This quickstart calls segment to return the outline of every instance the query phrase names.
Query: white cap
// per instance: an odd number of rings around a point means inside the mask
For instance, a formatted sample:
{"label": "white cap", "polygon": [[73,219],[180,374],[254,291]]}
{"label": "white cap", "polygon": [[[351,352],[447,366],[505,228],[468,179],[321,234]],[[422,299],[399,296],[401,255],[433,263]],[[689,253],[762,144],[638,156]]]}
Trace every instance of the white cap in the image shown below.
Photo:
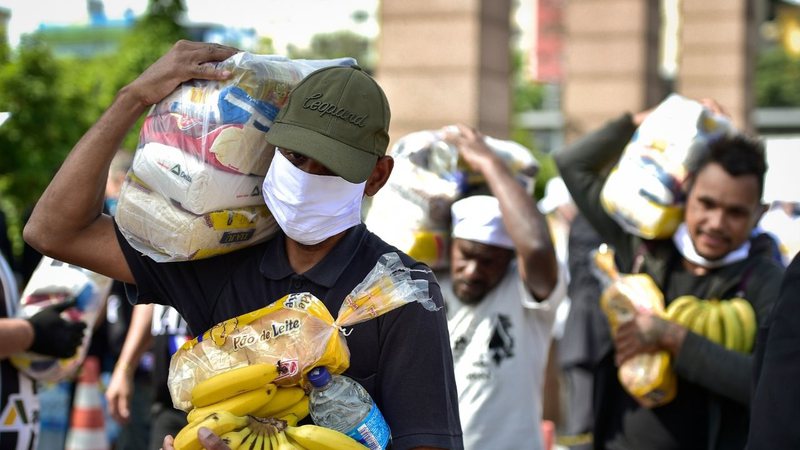
{"label": "white cap", "polygon": [[458,238],[514,250],[515,247],[503,224],[498,200],[494,197],[483,195],[475,195],[456,201],[451,207],[453,226],[452,237]]}
{"label": "white cap", "polygon": [[572,199],[570,194],[562,178],[560,177],[553,177],[546,183],[544,196],[538,203],[538,207],[541,213],[548,214],[561,206],[571,203]]}

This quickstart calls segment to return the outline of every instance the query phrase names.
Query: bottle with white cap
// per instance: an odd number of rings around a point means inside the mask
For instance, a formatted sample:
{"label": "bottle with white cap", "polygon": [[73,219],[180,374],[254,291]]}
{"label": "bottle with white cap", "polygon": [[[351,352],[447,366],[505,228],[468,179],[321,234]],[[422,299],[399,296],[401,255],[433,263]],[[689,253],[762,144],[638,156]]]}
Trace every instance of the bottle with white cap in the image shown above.
{"label": "bottle with white cap", "polygon": [[389,428],[382,414],[367,391],[356,381],[348,377],[340,375],[333,375],[324,367],[317,367],[308,372],[308,379],[313,388],[309,395],[309,409],[311,417],[316,425],[326,427],[346,434],[372,450],[382,450],[387,448],[391,439]]}

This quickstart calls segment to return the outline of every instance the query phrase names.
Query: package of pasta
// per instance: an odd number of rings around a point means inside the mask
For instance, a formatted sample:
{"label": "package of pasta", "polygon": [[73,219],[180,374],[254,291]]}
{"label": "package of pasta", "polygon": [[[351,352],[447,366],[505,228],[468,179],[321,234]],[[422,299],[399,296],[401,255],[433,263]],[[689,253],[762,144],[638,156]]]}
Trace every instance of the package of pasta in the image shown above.
{"label": "package of pasta", "polygon": [[[61,315],[65,320],[85,322],[87,330],[91,330],[95,323],[111,287],[112,279],[80,267],[71,265],[45,256],[40,261],[21,295],[19,317],[28,318],[48,306],[75,300],[75,306],[67,309]],[[91,338],[91,333],[87,331],[74,356],[61,359],[29,352],[15,354],[10,357],[11,362],[22,372],[34,379],[44,382],[55,382],[69,378],[74,375],[86,356]]]}
{"label": "package of pasta", "polygon": [[626,147],[620,160],[608,177],[601,192],[601,203],[608,213],[626,231],[648,239],[661,239],[671,237],[683,218],[684,194],[684,183],[693,160],[701,156],[707,149],[709,143],[731,132],[732,128],[728,118],[712,111],[698,102],[673,94],[656,107],[641,124]]}
{"label": "package of pasta", "polygon": [[[604,245],[594,253],[595,266],[599,269],[600,282],[605,286],[600,299],[600,305],[608,320],[613,335],[621,324],[634,319],[638,311],[664,316],[664,302],[663,295],[651,277],[646,274],[618,274],[614,261],[614,252]],[[625,361],[618,369],[618,377],[624,389],[642,405],[649,408],[664,405],[673,400],[677,391],[677,380],[671,365],[671,357],[667,351],[659,351],[654,353],[641,353]]]}
{"label": "package of pasta", "polygon": [[[292,88],[315,69],[331,66],[356,64],[353,58],[314,60],[294,60],[275,55],[259,55],[241,52],[219,63],[217,68],[230,71],[232,76],[225,80],[189,80],[152,107],[143,122],[130,174],[149,190],[149,195],[163,197],[161,202],[126,202],[145,206],[137,211],[137,219],[162,221],[163,204],[174,204],[180,209],[181,223],[199,223],[207,220],[209,214],[261,207],[264,203],[261,191],[263,181],[275,149],[266,141],[266,134],[277,114],[284,105]],[[176,253],[171,252],[169,246],[151,247],[148,239],[131,239],[136,235],[142,237],[140,231],[129,228],[130,222],[118,222],[122,233],[138,251],[159,261],[179,261],[213,256],[216,252],[185,252],[180,245]],[[178,236],[178,242],[204,241],[206,236]],[[208,233],[208,227],[183,227],[182,232]],[[126,190],[121,193],[120,203],[125,202],[125,195],[140,195],[142,190]],[[255,244],[258,239],[237,240],[238,247]]]}
{"label": "package of pasta", "polygon": [[349,353],[345,337],[351,331],[346,328],[371,319],[415,301],[431,311],[437,309],[429,296],[427,280],[413,280],[410,273],[416,269],[406,268],[396,253],[389,253],[382,256],[367,276],[343,301],[336,320],[321,300],[307,292],[289,294],[264,307],[219,323],[196,338],[185,343],[173,356],[170,364],[168,384],[174,406],[187,412],[192,408],[192,392],[195,385],[212,377],[251,365],[264,364],[275,366],[277,375],[271,382],[280,386],[303,385],[306,373],[317,366],[326,366],[331,373],[343,373],[349,366]]}

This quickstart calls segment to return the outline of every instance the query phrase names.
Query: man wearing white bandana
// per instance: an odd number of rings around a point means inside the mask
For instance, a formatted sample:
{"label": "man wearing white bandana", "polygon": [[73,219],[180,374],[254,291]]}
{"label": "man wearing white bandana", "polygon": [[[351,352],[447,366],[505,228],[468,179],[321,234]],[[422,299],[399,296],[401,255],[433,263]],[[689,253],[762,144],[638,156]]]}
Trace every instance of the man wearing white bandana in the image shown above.
{"label": "man wearing white bandana", "polygon": [[[101,213],[103,189],[111,158],[128,129],[148,107],[164,98],[186,79],[226,80],[232,73],[217,69],[214,63],[235,55],[236,49],[219,45],[181,41],[117,95],[111,106],[73,149],[37,205],[25,229],[25,239],[43,253],[136,285],[135,302],[165,304],[175,308],[196,336],[220,322],[263,307],[291,293],[310,292],[335,313],[348,293],[362,281],[384,253],[396,252],[415,279],[426,281],[433,304],[444,306],[439,287],[432,271],[370,233],[360,221],[362,197],[374,195],[385,183],[393,168],[393,159],[386,155],[390,114],[387,100],[380,86],[357,66],[328,67],[311,73],[295,86],[265,137],[277,150],[264,181],[264,199],[282,231],[266,242],[212,258],[160,264],[134,250],[118,230],[112,218]],[[391,430],[392,449],[462,448],[455,383],[444,308],[432,313],[419,304],[410,304],[353,327],[346,339],[351,363],[345,374],[358,381],[372,395]],[[222,450],[228,447],[207,428],[197,432],[206,449]],[[168,435],[162,444],[165,450],[173,449],[173,440]]]}
{"label": "man wearing white bandana", "polygon": [[467,127],[459,126],[459,133],[449,137],[458,149],[460,157],[476,172],[482,174],[493,196],[475,195],[459,200],[452,205],[452,236],[450,274],[438,274],[446,303],[451,346],[454,360],[460,413],[466,449],[514,450],[523,448],[544,449],[541,431],[544,374],[556,311],[566,292],[565,271],[559,269],[546,220],[539,211],[533,198],[513,176],[499,157],[487,147],[481,134]]}
{"label": "man wearing white bandana", "polygon": [[[601,204],[600,193],[610,169],[617,161],[637,128],[647,115],[646,111],[636,115],[626,114],[582,138],[556,154],[556,163],[578,207],[605,241],[615,248],[620,271],[626,273],[641,272],[651,276],[663,293],[666,305],[681,296],[691,295],[701,299],[728,301],[735,297],[743,298],[752,305],[758,324],[764,324],[778,293],[783,268],[773,257],[774,243],[765,235],[754,236],[752,232],[765,208],[761,201],[766,165],[763,146],[759,141],[740,135],[725,137],[713,142],[689,170],[684,220],[671,240],[644,240],[625,232],[606,212]],[[729,349],[679,324],[648,313],[638,313],[634,319],[621,325],[614,337],[614,344],[595,369],[595,408],[594,447],[598,449],[741,449],[746,445],[753,363],[751,354]],[[676,398],[665,405],[649,409],[642,406],[622,388],[617,377],[617,366],[634,355],[663,350],[669,352],[678,381]],[[705,101],[715,111],[722,112],[714,102]]]}

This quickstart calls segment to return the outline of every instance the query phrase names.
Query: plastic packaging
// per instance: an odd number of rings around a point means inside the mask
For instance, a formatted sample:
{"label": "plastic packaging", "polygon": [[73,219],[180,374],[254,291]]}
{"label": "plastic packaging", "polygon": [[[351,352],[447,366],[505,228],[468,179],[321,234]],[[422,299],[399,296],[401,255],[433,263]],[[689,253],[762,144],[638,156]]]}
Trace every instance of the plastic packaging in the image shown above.
{"label": "plastic packaging", "polygon": [[99,312],[108,295],[113,280],[109,278],[80,267],[69,264],[44,256],[33,273],[21,296],[19,316],[24,318],[31,317],[45,307],[63,302],[72,298],[77,298],[77,306],[63,312],[62,317],[68,320],[85,322],[87,331],[74,356],[66,359],[59,359],[30,352],[19,353],[11,356],[11,361],[18,369],[34,379],[44,382],[57,382],[74,375],[86,355],[91,338],[91,330],[96,322]]}
{"label": "plastic packaging", "polygon": [[219,323],[196,338],[187,342],[174,354],[170,363],[168,383],[174,406],[185,411],[191,408],[191,392],[195,384],[214,375],[255,363],[277,364],[280,374],[274,382],[282,386],[301,385],[306,374],[314,367],[324,366],[332,373],[343,373],[349,366],[349,352],[345,339],[346,327],[369,320],[394,309],[415,302],[430,310],[437,310],[428,292],[428,283],[426,279],[413,280],[410,272],[417,270],[405,267],[396,252],[381,255],[376,265],[365,278],[343,301],[336,321],[320,299],[307,292],[290,294],[264,307]]}
{"label": "plastic packaging", "polygon": [[[434,269],[443,269],[449,265],[449,257],[446,252],[449,245],[450,223],[450,205],[466,194],[480,187],[485,181],[480,174],[472,172],[459,157],[458,150],[445,140],[448,130],[455,128],[451,126],[436,130],[418,131],[402,137],[391,149],[395,164],[392,176],[384,187],[373,198],[364,220],[369,229],[397,248]],[[486,136],[486,143],[506,164],[521,184],[532,194],[538,163],[528,149],[515,142],[498,139]]]}
{"label": "plastic packaging", "polygon": [[[609,321],[612,334],[615,334],[619,325],[633,319],[638,311],[645,311],[664,317],[664,302],[663,295],[650,276],[646,274],[619,274],[615,266],[613,252],[604,244],[594,254],[594,260],[600,272],[601,282],[605,286],[600,301],[601,308]],[[618,368],[618,377],[623,387],[644,407],[651,408],[666,404],[673,400],[677,391],[677,380],[671,365],[671,358],[668,352],[660,351],[653,353],[641,353],[627,360]]]}
{"label": "plastic packaging", "polygon": [[[231,70],[232,76],[225,81],[191,80],[180,85],[177,89],[151,108],[140,131],[140,138],[128,179],[122,189],[115,219],[123,235],[135,249],[159,262],[180,261],[205,258],[262,242],[273,235],[277,227],[264,206],[261,187],[274,152],[274,146],[269,145],[265,136],[281,107],[286,103],[290,91],[305,76],[317,69],[329,66],[356,64],[353,58],[322,60],[294,60],[274,55],[258,55],[242,52],[220,62],[218,68]],[[232,216],[235,231],[219,225],[218,216]],[[252,220],[243,222],[243,216]]]}
{"label": "plastic packaging", "polygon": [[317,367],[308,372],[308,380],[312,387],[309,397],[309,412],[315,424],[341,432],[351,437],[372,450],[382,450],[388,447],[391,437],[391,433],[388,425],[379,409],[367,391],[357,381],[342,375],[331,375],[325,367]]}
{"label": "plastic packaging", "polygon": [[626,147],[619,162],[609,175],[601,192],[601,203],[606,210],[626,231],[648,239],[658,239],[670,237],[683,219],[684,193],[684,183],[693,160],[706,151],[708,143],[731,132],[732,128],[728,118],[714,113],[698,102],[673,94],[656,107],[641,124]]}

